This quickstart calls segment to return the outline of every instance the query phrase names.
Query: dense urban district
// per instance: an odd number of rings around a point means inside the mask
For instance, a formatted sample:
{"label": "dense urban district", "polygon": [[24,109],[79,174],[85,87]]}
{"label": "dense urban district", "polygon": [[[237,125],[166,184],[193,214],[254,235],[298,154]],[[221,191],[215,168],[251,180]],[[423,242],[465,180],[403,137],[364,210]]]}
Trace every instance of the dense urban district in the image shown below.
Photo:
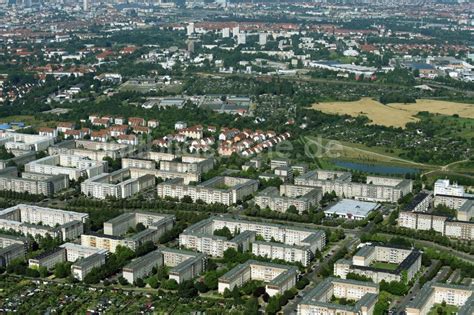
{"label": "dense urban district", "polygon": [[285,1],[191,0],[98,1],[0,0],[0,314],[251,314],[346,315],[473,315],[474,307],[474,2],[467,0],[317,0],[313,2]]}

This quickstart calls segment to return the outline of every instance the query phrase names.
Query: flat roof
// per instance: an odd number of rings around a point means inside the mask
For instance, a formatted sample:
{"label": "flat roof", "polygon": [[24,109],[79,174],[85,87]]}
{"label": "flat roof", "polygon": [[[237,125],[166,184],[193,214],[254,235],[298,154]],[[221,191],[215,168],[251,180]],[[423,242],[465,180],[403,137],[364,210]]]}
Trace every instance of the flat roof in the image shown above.
{"label": "flat roof", "polygon": [[330,214],[334,213],[346,215],[351,215],[359,217],[364,217],[368,215],[368,213],[378,208],[379,204],[378,203],[361,201],[349,199],[343,199],[334,205],[329,207],[328,209],[323,212]]}

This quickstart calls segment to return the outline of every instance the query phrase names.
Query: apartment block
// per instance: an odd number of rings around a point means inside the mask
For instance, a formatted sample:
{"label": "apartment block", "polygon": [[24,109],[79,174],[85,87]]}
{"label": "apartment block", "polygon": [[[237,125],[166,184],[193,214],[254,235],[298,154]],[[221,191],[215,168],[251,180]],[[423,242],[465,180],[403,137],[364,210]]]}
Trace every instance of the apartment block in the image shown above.
{"label": "apartment block", "polygon": [[133,146],[111,142],[99,142],[83,140],[68,140],[49,147],[48,150],[49,155],[71,155],[88,158],[92,160],[103,161],[104,158],[108,157],[115,159],[126,157],[132,155],[135,150]]}
{"label": "apartment block", "polygon": [[258,194],[255,198],[256,204],[261,208],[265,208],[267,207],[271,210],[281,212],[286,212],[290,206],[294,206],[298,211],[300,213],[308,210],[319,203],[322,198],[322,189],[308,186],[286,185],[281,185],[279,190],[275,187],[268,187]]}
{"label": "apartment block", "polygon": [[2,248],[0,248],[0,267],[5,267],[9,265],[12,260],[19,258],[24,258],[26,254],[26,249],[24,245],[25,244],[21,244],[15,243]]}
{"label": "apartment block", "polygon": [[[421,254],[418,250],[401,248],[400,247],[381,245],[366,245],[359,250],[352,258],[352,260],[341,259],[336,262],[334,266],[334,274],[345,280],[348,273],[353,273],[371,278],[376,283],[383,281],[389,282],[394,281],[410,281],[421,268]],[[397,265],[395,269],[386,269],[382,267],[378,267],[373,263],[388,263]],[[406,279],[402,279],[404,274],[406,274]]]}
{"label": "apartment block", "polygon": [[28,246],[29,241],[28,238],[24,237],[15,236],[4,234],[0,234],[0,248],[4,248],[14,244],[21,244],[25,246],[26,249]]}
{"label": "apartment block", "polygon": [[122,276],[131,284],[135,283],[136,280],[145,278],[147,276],[151,273],[153,268],[159,267],[163,265],[163,256],[161,252],[157,250],[155,250],[141,257],[136,258],[131,262],[126,265],[122,270]]}
{"label": "apartment block", "polygon": [[[346,279],[340,279],[331,277],[325,279],[314,288],[309,291],[303,298],[301,302],[297,305],[297,315],[326,314],[364,315],[372,315],[378,298],[379,286],[373,283]],[[357,302],[352,306],[339,304],[332,300],[332,297],[339,299],[353,300]]]}
{"label": "apartment block", "polygon": [[440,304],[444,302],[448,305],[459,307],[457,314],[460,315],[471,315],[474,308],[474,288],[472,284],[469,286],[456,285],[441,283],[436,283],[432,281],[426,283],[412,301],[409,302],[405,310],[407,315],[427,315],[435,304]]}
{"label": "apartment block", "polygon": [[143,224],[146,228],[150,228],[159,231],[157,232],[161,235],[166,231],[170,230],[173,226],[175,221],[175,217],[173,215],[159,214],[148,212],[132,212],[130,213],[125,213],[106,222],[104,222],[104,234],[109,235],[119,236],[124,234],[131,228],[135,228],[138,223]]}
{"label": "apartment block", "polygon": [[339,196],[345,196],[345,198],[353,198],[361,200],[380,202],[396,202],[402,197],[411,192],[413,184],[411,180],[394,178],[368,176],[365,183],[352,182],[352,173],[346,172],[319,170],[313,170],[295,178],[295,185],[319,187],[322,189],[322,193],[331,193],[333,190]]}
{"label": "apartment block", "polygon": [[470,240],[474,239],[474,222],[450,220],[447,217],[434,215],[428,213],[406,212],[400,212],[398,220],[398,226],[418,230],[433,230],[449,237],[462,239],[465,240]]}
{"label": "apartment block", "polygon": [[205,270],[207,258],[204,254],[183,250],[174,249],[162,247],[156,250],[134,260],[123,268],[123,276],[130,283],[134,283],[137,279],[145,277],[150,274],[153,268],[165,265],[165,266],[172,267],[169,271],[169,278],[174,280],[178,283],[195,278],[198,275]]}
{"label": "apartment block", "polygon": [[127,198],[147,188],[154,187],[155,183],[155,177],[151,175],[146,175],[136,178],[131,178],[131,174],[130,169],[121,169],[111,173],[105,173],[86,180],[81,183],[81,191],[84,195],[100,199],[104,199],[108,197],[123,198]]}
{"label": "apartment block", "polygon": [[[238,218],[234,218],[227,216],[217,216],[199,222],[189,227],[182,232],[179,237],[179,245],[215,257],[222,257],[225,250],[232,248],[239,250],[245,251],[250,248],[249,243],[252,243],[252,250],[255,255],[264,256],[272,259],[279,258],[284,259],[290,262],[299,262],[306,266],[310,261],[317,250],[321,251],[325,245],[326,241],[324,232],[320,230],[312,230],[268,223],[249,221]],[[224,237],[213,235],[214,231],[223,229],[224,227],[228,228],[236,236],[232,239],[228,240]],[[266,242],[255,242],[255,235],[262,237]],[[293,249],[289,248],[290,245]]]}
{"label": "apartment block", "polygon": [[106,255],[107,251],[103,249],[99,249],[91,247],[83,246],[79,244],[73,243],[68,243],[70,242],[60,245],[59,247],[64,249],[66,253],[66,261],[74,262],[81,259],[85,258],[97,253]]}
{"label": "apartment block", "polygon": [[287,290],[291,289],[295,285],[298,274],[298,268],[291,266],[249,260],[243,264],[238,265],[226,273],[218,279],[218,292],[222,294],[224,293],[226,289],[232,291],[234,287],[239,287],[251,280],[265,281],[266,291],[271,297],[277,294],[282,294]]}
{"label": "apartment block", "polygon": [[62,154],[60,155],[49,156],[30,162],[25,165],[25,171],[35,173],[51,175],[67,175],[70,180],[77,180],[80,178],[89,178],[94,177],[103,173],[107,170],[107,161],[97,161],[79,156]]}
{"label": "apartment block", "polygon": [[63,175],[45,175],[41,174],[24,172],[19,175],[18,171],[16,167],[7,167],[7,168],[0,170],[0,190],[12,191],[22,193],[26,192],[31,194],[40,195],[51,196],[60,191],[69,187],[69,181],[67,176]]}
{"label": "apartment block", "polygon": [[258,187],[258,181],[250,179],[225,176],[219,176],[194,186],[184,184],[183,179],[178,178],[166,181],[157,185],[158,196],[161,198],[169,197],[181,199],[186,196],[190,196],[193,201],[201,200],[208,204],[213,203],[221,203],[225,205],[229,205],[234,204],[257,191]]}
{"label": "apartment block", "polygon": [[403,210],[405,211],[418,212],[427,212],[430,206],[434,199],[432,194],[425,192],[419,192],[413,199],[410,203],[405,206]]}
{"label": "apartment block", "polygon": [[4,146],[8,150],[33,151],[42,151],[46,150],[50,146],[54,144],[54,138],[49,136],[44,136],[32,134],[27,134],[21,133],[0,131],[0,146]]}
{"label": "apartment block", "polygon": [[47,252],[42,253],[33,258],[29,259],[28,263],[30,268],[37,268],[44,267],[48,270],[53,269],[57,263],[61,263],[66,261],[66,249],[59,247]]}
{"label": "apartment block", "polygon": [[41,207],[23,204],[20,204],[13,207],[5,209],[0,211],[0,229],[11,230],[27,235],[29,234],[35,236],[39,235],[44,236],[49,235],[53,237],[59,237],[63,240],[74,239],[83,233],[83,225],[88,218],[88,214]]}
{"label": "apartment block", "polygon": [[78,261],[71,266],[71,270],[73,277],[79,280],[79,281],[83,281],[87,274],[94,268],[98,268],[105,264],[106,260],[106,256],[104,254],[96,253]]}

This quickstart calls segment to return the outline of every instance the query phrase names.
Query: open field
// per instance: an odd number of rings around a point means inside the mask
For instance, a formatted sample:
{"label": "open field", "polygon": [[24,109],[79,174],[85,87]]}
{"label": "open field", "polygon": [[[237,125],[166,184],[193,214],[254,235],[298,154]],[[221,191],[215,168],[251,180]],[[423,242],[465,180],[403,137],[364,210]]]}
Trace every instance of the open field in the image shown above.
{"label": "open field", "polygon": [[328,102],[313,104],[312,108],[328,113],[339,114],[347,114],[354,117],[361,115],[367,116],[374,124],[397,127],[403,127],[410,122],[415,122],[419,120],[415,115],[421,111],[427,111],[431,113],[438,113],[444,115],[450,115],[457,114],[461,117],[470,118],[474,119],[474,105],[461,103],[457,103],[437,100],[430,100],[422,99],[413,104],[403,104],[397,103],[386,105],[369,98],[363,98],[359,100],[351,102]]}
{"label": "open field", "polygon": [[392,108],[400,110],[407,111],[414,115],[421,111],[427,111],[431,113],[436,113],[449,116],[454,114],[458,114],[461,117],[469,118],[474,119],[474,105],[470,104],[452,102],[439,100],[419,99],[416,103],[412,104],[405,104],[395,103],[387,105]]}

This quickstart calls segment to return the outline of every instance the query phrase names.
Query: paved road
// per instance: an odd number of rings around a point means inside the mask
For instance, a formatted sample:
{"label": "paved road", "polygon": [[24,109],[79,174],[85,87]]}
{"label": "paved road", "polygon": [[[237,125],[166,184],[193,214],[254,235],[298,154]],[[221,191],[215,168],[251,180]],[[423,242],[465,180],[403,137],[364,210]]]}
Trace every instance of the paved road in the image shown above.
{"label": "paved road", "polygon": [[291,315],[296,314],[297,305],[307,293],[317,285],[322,279],[316,276],[320,271],[322,265],[327,264],[330,260],[338,251],[344,247],[349,248],[349,249],[357,245],[359,241],[360,241],[358,237],[347,237],[342,243],[334,244],[330,249],[331,255],[324,257],[321,263],[317,263],[316,267],[311,271],[304,276],[309,278],[311,282],[304,289],[300,291],[298,295],[284,306],[282,311],[286,315]]}
{"label": "paved road", "polygon": [[[418,278],[407,295],[403,297],[401,301],[397,303],[393,302],[390,306],[390,309],[394,308],[394,314],[403,314],[404,311],[407,305],[419,292],[421,288],[419,282],[419,278]],[[432,260],[432,265],[431,263],[430,267],[425,270],[424,275],[429,273],[432,269],[436,267],[436,265],[440,263],[438,260]]]}

